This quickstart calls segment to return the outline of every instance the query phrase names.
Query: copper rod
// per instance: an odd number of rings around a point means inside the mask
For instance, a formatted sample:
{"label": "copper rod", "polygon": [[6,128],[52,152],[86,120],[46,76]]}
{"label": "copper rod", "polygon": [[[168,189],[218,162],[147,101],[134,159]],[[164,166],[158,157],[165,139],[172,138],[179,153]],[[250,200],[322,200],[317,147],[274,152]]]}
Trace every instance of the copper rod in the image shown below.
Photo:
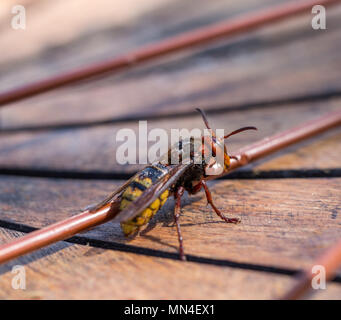
{"label": "copper rod", "polygon": [[[114,217],[112,206],[106,206],[97,212],[93,213],[84,212],[31,233],[6,244],[0,246],[0,264],[58,241],[69,238],[71,236],[100,224],[106,222]],[[237,159],[231,159],[231,166],[229,171],[224,174],[227,174],[239,167],[243,166],[253,161],[285,147],[334,127],[341,125],[341,110],[326,115],[302,125],[284,132],[262,140],[261,141],[241,150],[237,155]],[[220,176],[212,176],[212,178],[217,178]]]}
{"label": "copper rod", "polygon": [[110,207],[109,204],[97,212],[90,214],[86,212],[81,212],[81,213],[36,231],[30,233],[11,242],[0,247],[0,264],[20,256],[64,239],[68,238],[77,233],[88,229],[112,219]]}
{"label": "copper rod", "polygon": [[238,160],[232,159],[231,160],[230,170],[234,170],[241,166],[244,166],[251,162],[255,161],[290,145],[318,134],[334,127],[341,125],[341,110],[331,112],[317,119],[312,120],[296,127],[285,131],[271,137],[265,138],[257,143],[241,149],[235,156]]}
{"label": "copper rod", "polygon": [[313,277],[317,275],[312,273],[312,267],[316,265],[325,267],[326,281],[331,280],[335,276],[337,271],[341,265],[341,238],[338,242],[326,250],[315,262],[310,269],[308,269],[300,274],[297,278],[297,283],[281,298],[284,300],[296,300],[302,298],[307,294],[312,291],[312,283]]}
{"label": "copper rod", "polygon": [[81,80],[100,75],[107,72],[114,72],[123,70],[133,65],[159,57],[174,52],[211,41],[236,35],[278,21],[300,14],[307,13],[311,13],[311,8],[316,4],[326,6],[339,3],[341,0],[310,0],[308,1],[294,1],[269,8],[253,13],[238,17],[232,20],[225,21],[206,27],[199,28],[195,30],[178,35],[167,40],[146,46],[113,59],[68,72],[39,81],[32,83],[0,93],[0,106],[49,91]]}

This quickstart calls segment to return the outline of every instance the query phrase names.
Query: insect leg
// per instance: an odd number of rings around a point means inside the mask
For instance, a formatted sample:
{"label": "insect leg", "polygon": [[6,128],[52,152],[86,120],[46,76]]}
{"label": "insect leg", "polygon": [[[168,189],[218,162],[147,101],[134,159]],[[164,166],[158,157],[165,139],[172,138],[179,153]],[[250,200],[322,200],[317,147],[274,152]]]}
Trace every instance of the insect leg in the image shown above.
{"label": "insect leg", "polygon": [[201,189],[202,188],[202,184],[201,182],[199,183],[190,189],[191,190],[187,189],[187,190],[190,194],[194,194],[198,193]]}
{"label": "insect leg", "polygon": [[174,194],[175,199],[174,218],[175,223],[177,228],[178,239],[179,243],[179,247],[180,259],[184,261],[186,260],[186,258],[184,252],[183,244],[183,240],[181,232],[179,220],[180,216],[181,206],[181,196],[182,196],[184,192],[184,188],[183,187],[179,187]]}
{"label": "insect leg", "polygon": [[223,213],[214,205],[211,193],[207,186],[205,181],[203,180],[201,183],[204,188],[207,201],[211,206],[219,217],[223,220],[228,223],[239,223],[240,221],[240,219],[236,218],[229,218],[225,217]]}

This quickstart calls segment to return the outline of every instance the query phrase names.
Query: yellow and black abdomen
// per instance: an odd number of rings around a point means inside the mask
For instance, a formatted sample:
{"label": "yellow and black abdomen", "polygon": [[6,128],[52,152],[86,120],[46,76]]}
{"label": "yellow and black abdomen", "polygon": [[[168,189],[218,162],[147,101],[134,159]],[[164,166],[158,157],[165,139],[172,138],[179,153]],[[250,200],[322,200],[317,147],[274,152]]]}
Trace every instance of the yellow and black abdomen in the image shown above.
{"label": "yellow and black abdomen", "polygon": [[[138,174],[136,176],[127,187],[122,194],[122,198],[119,209],[122,210],[126,208],[130,203],[134,201],[142,195],[144,191],[155,183],[163,176],[168,173],[168,168],[161,164],[156,164],[158,165],[149,166],[145,168]],[[166,190],[147,208],[141,213],[127,222],[121,223],[121,227],[125,235],[128,236],[137,232],[140,228],[142,226],[148,223],[151,219],[163,205],[166,201],[169,195],[169,191]]]}

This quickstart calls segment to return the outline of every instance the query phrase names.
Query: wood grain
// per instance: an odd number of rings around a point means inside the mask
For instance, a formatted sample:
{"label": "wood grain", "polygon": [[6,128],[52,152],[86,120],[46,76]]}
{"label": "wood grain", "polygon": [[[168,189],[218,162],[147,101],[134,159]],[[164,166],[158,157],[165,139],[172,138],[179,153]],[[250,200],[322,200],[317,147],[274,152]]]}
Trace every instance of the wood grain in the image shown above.
{"label": "wood grain", "polygon": [[[206,208],[206,201],[203,194],[184,199],[181,223],[186,253],[216,259],[223,259],[264,265],[297,269],[309,266],[313,259],[338,238],[340,233],[339,197],[341,186],[341,178],[333,179],[302,179],[221,181],[214,183],[211,189],[217,206],[230,217],[238,217],[242,219],[242,223],[238,225],[229,225],[221,221],[210,208]],[[88,205],[104,198],[118,183],[73,181],[21,178],[3,178],[0,183],[0,200],[1,220],[14,222],[37,227],[41,227],[66,218]],[[164,208],[157,214],[148,227],[141,235],[129,240],[125,239],[118,225],[110,222],[81,235],[86,237],[113,242],[127,243],[141,247],[152,248],[170,252],[177,252],[178,243],[172,213],[174,200],[169,200]]]}
{"label": "wood grain", "polygon": [[[254,101],[270,100],[331,90],[339,90],[341,80],[339,70],[341,56],[339,48],[340,38],[340,22],[338,18],[341,9],[334,8],[328,21],[328,32],[317,32],[311,29],[310,18],[301,18],[253,33],[247,37],[202,48],[199,54],[197,49],[188,56],[176,55],[133,70],[124,74],[60,90],[13,105],[2,112],[2,128],[9,127],[46,124],[105,119],[136,113],[165,114],[178,111],[191,110],[196,106],[209,108],[213,106],[242,104]],[[75,47],[74,50],[78,58],[79,48]],[[87,51],[84,47],[82,52]]]}
{"label": "wood grain", "polygon": [[[60,124],[78,121],[99,121],[130,115],[165,115],[192,110],[195,106],[207,109],[226,108],[226,112],[216,112],[208,115],[213,127],[231,130],[247,125],[257,125],[259,132],[247,132],[230,138],[227,143],[230,152],[330,111],[340,109],[341,72],[339,67],[341,60],[340,6],[328,10],[328,30],[316,31],[311,29],[311,15],[292,19],[227,41],[223,41],[168,57],[115,76],[107,76],[17,103],[1,110],[0,153],[0,168],[66,171],[131,173],[143,167],[138,165],[124,166],[117,165],[115,136],[119,129],[130,128],[137,132],[137,122],[124,122],[79,129],[73,128],[59,130],[10,132],[5,129]],[[186,253],[201,258],[289,270],[307,267],[325,249],[339,237],[341,224],[340,207],[341,177],[311,179],[275,179],[223,180],[209,183],[215,202],[228,216],[242,218],[242,224],[234,226],[223,223],[207,205],[203,194],[184,198],[181,223]],[[10,28],[8,10],[14,1],[7,0],[0,3],[0,41],[6,49],[0,57],[0,90],[55,74],[67,69],[108,58],[149,43],[189,30],[277,3],[273,0],[221,1],[177,1],[120,2],[119,10],[107,10],[109,1],[81,0],[88,14],[77,15],[79,0],[57,3],[28,0],[24,2],[30,13],[30,28],[23,33],[16,33]],[[280,297],[293,283],[293,278],[277,274],[168,259],[118,251],[61,242],[0,267],[0,298],[15,299],[209,299],[263,299]],[[12,230],[21,226],[42,227],[75,214],[82,208],[103,199],[125,181],[86,181],[66,179],[28,178],[0,175],[0,244],[23,234]],[[256,172],[274,170],[341,169],[340,128],[329,132],[282,151],[242,169]],[[79,235],[84,240],[98,239],[107,244],[122,244],[173,253],[177,252],[177,236],[173,221],[173,202],[172,198],[140,236],[129,240],[124,238],[119,226],[110,222]],[[147,122],[150,128],[203,128],[202,119],[198,115]],[[11,289],[11,267],[16,264],[24,264],[27,274],[27,290],[21,291]],[[327,290],[314,295],[318,299],[341,299],[340,284],[331,283]],[[289,97],[307,97],[305,102],[285,102]],[[326,93],[324,98],[315,99],[310,96]],[[253,108],[253,102],[268,102]],[[52,23],[63,18],[63,24]]]}
{"label": "wood grain", "polygon": [[[97,171],[108,172],[133,172],[145,166],[143,165],[119,165],[116,160],[116,149],[123,143],[115,140],[119,130],[127,127],[123,125],[116,125],[112,127],[108,126],[75,130],[51,131],[37,134],[27,133],[8,135],[0,135],[0,167],[8,167],[65,170]],[[232,112],[225,116],[219,115],[209,117],[210,123],[216,128],[223,128],[227,132],[246,125],[254,125],[260,129],[256,132],[245,132],[230,138],[227,142],[229,152],[234,152],[240,148],[257,141],[265,137],[279,132],[335,109],[339,107],[338,101],[332,100],[328,102],[311,104],[294,108],[292,112],[288,112],[286,107],[281,107],[270,109],[254,110],[243,113],[237,112]],[[148,122],[148,132],[155,128],[164,128],[169,135],[171,129],[182,128],[203,128],[203,123],[200,115],[190,120],[186,118],[182,119],[166,120]],[[138,124],[134,123],[128,126],[138,135]],[[332,151],[337,159],[337,151],[333,145],[329,145]],[[327,166],[336,166],[335,161]],[[168,139],[164,144],[168,150]],[[149,142],[148,147],[155,143]],[[315,153],[318,157],[318,148]],[[332,161],[330,157],[327,162]],[[136,148],[136,144],[131,146]],[[136,160],[138,162],[138,152]],[[321,157],[325,156],[321,153]]]}
{"label": "wood grain", "polygon": [[[25,32],[15,32],[11,27],[11,8],[16,3],[11,0],[3,0],[0,5],[0,32],[0,41],[7,49],[0,58],[0,69],[7,74],[0,81],[2,87],[9,87],[51,75],[71,67],[81,66],[88,63],[111,58],[116,55],[126,52],[144,44],[150,43],[177,34],[182,31],[190,30],[202,25],[207,25],[211,23],[239,13],[264,7],[275,2],[271,0],[255,0],[223,2],[215,0],[208,3],[204,0],[190,1],[171,1],[167,0],[142,2],[134,0],[129,0],[124,2],[115,0],[99,0],[95,3],[90,0],[72,0],[65,2],[52,2],[47,4],[42,1],[35,1],[27,0],[22,2],[26,9],[29,18]],[[78,13],[81,6],[83,14]]]}
{"label": "wood grain", "polygon": [[[291,277],[267,274],[223,267],[209,266],[203,266],[195,263],[167,260],[105,250],[61,242],[30,255],[13,261],[9,264],[0,267],[0,298],[7,299],[151,299],[266,299],[279,297],[294,282]],[[26,273],[26,290],[13,290],[11,285],[14,274],[10,273],[14,265],[24,265]],[[337,299],[341,297],[341,290],[338,284],[329,284],[327,290],[323,290],[314,297],[318,299]],[[21,235],[21,233],[0,228],[0,244]]]}
{"label": "wood grain", "polygon": [[341,154],[341,129],[336,129],[327,133],[303,142],[292,147],[288,148],[252,165],[254,171],[273,170],[288,170],[292,169],[296,170],[303,169],[323,169],[340,168],[341,164],[339,155]]}

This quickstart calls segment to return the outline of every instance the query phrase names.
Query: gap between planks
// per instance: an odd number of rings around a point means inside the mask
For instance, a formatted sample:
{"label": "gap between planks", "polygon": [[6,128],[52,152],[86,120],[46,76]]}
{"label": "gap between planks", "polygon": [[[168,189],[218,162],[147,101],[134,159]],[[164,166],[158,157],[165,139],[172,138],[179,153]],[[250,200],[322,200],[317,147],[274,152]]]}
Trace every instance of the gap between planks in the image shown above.
{"label": "gap between planks", "polygon": [[[13,176],[37,178],[71,179],[84,180],[126,180],[132,177],[138,171],[129,173],[119,172],[93,171],[61,170],[38,169],[30,168],[0,167],[0,176]],[[311,169],[305,169],[271,170],[240,170],[219,178],[218,180],[255,179],[282,179],[299,178],[303,179],[308,178],[334,178],[341,177],[341,168]]]}
{"label": "gap between planks", "polygon": [[[95,120],[76,122],[52,123],[44,125],[34,125],[3,128],[0,128],[0,135],[27,132],[34,132],[54,130],[79,129],[118,124],[137,122],[142,119],[146,121],[155,121],[182,118],[189,117],[197,115],[197,111],[188,110],[188,111],[163,114],[164,113],[159,113],[137,114],[122,116],[114,118],[107,118]],[[245,112],[250,110],[254,110],[280,107],[284,105],[288,107],[296,107],[311,102],[311,103],[328,100],[329,99],[337,99],[341,98],[341,90],[332,89],[330,90],[316,93],[314,92],[302,95],[287,97],[274,98],[270,100],[260,100],[246,103],[230,105],[209,105],[204,108],[205,112],[209,115],[213,115],[234,112]]]}

